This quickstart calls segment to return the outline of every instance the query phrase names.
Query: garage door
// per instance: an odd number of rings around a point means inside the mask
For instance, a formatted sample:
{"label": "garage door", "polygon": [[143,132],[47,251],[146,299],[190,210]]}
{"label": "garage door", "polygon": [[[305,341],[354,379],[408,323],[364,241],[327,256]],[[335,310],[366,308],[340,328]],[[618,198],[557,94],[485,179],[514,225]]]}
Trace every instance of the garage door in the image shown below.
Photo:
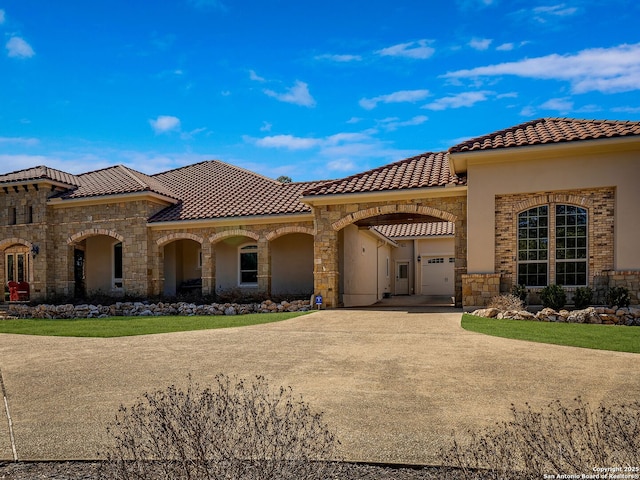
{"label": "garage door", "polygon": [[455,284],[454,277],[454,271],[455,261],[453,257],[422,257],[421,270],[422,287],[421,292],[424,295],[440,295],[453,296]]}

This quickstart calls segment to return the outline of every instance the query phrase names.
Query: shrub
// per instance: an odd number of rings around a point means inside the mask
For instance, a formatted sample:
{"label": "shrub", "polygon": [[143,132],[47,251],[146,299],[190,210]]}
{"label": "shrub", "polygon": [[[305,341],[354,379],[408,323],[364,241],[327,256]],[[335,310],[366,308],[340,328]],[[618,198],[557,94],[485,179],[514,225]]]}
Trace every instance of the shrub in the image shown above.
{"label": "shrub", "polygon": [[543,288],[540,293],[540,297],[542,301],[544,307],[548,307],[556,310],[560,310],[565,306],[566,302],[566,294],[563,288],[559,285],[551,284]]}
{"label": "shrub", "polygon": [[627,288],[620,286],[616,287],[610,287],[607,291],[605,295],[605,300],[608,306],[628,307],[630,303],[629,291]]}
{"label": "shrub", "polygon": [[528,292],[525,285],[518,284],[514,284],[512,288],[512,294],[520,299],[523,303],[526,302],[527,296],[528,296]]}
{"label": "shrub", "polygon": [[490,308],[496,308],[502,311],[518,311],[524,309],[524,304],[522,300],[518,297],[512,294],[506,294],[492,298],[488,306]]}
{"label": "shrub", "polygon": [[594,294],[591,288],[587,287],[578,287],[575,291],[573,299],[574,304],[577,309],[582,309],[586,308],[592,304]]}
{"label": "shrub", "polygon": [[205,478],[212,479],[318,479],[331,477],[336,463],[327,461],[335,459],[338,442],[322,419],[322,414],[313,413],[305,401],[294,397],[290,388],[270,389],[264,377],[256,377],[253,382],[218,374],[212,388],[202,388],[190,379],[185,391],[171,385],[167,390],[144,394],[131,408],[121,406],[114,422],[108,429],[115,443],[106,453],[103,478],[148,480],[160,478],[183,479]]}
{"label": "shrub", "polygon": [[483,434],[469,432],[465,441],[453,440],[453,445],[442,454],[445,464],[459,468],[466,480],[516,478],[526,480],[543,478],[551,472],[574,474],[593,474],[594,466],[640,465],[640,400],[630,404],[607,407],[601,405],[595,410],[579,398],[571,405],[564,405],[559,401],[551,403],[546,410],[536,412],[529,405],[521,411],[512,406],[513,421],[496,424],[495,428]]}

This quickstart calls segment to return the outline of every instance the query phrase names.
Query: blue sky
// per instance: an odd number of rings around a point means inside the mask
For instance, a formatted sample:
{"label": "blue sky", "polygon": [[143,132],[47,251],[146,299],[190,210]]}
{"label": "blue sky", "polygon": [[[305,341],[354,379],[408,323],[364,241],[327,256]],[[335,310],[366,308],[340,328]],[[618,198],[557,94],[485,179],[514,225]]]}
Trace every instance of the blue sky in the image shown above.
{"label": "blue sky", "polygon": [[124,0],[0,0],[0,173],[43,164],[76,174],[120,163],[149,174],[215,158],[271,177],[287,175],[297,181],[338,178],[425,152],[445,150],[457,142],[541,117],[559,117],[640,120],[640,2],[617,0],[448,0],[348,0]]}

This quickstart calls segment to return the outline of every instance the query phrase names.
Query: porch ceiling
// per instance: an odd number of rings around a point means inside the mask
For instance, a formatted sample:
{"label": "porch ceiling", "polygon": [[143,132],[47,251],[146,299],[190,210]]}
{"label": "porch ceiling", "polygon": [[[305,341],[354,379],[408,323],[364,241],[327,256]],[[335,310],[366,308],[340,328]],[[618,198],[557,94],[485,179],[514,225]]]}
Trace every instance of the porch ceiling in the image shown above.
{"label": "porch ceiling", "polygon": [[367,227],[385,225],[406,224],[440,222],[444,222],[445,220],[436,217],[409,213],[395,213],[391,214],[388,214],[371,217],[357,221],[355,225],[359,227]]}

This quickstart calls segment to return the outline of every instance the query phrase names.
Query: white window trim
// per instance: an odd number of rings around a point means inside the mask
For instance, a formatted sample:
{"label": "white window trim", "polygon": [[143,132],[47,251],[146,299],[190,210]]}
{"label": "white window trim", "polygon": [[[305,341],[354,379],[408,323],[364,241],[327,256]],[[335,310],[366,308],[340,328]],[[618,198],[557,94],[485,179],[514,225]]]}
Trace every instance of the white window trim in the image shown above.
{"label": "white window trim", "polygon": [[[257,257],[258,249],[257,243],[253,242],[238,245],[237,256],[238,286],[243,287],[257,287],[259,282],[242,282],[241,257],[241,253],[253,253],[255,252]],[[243,252],[243,248],[244,249],[249,247],[253,247],[252,249],[247,251]],[[258,273],[257,264],[256,266],[256,278]]]}

